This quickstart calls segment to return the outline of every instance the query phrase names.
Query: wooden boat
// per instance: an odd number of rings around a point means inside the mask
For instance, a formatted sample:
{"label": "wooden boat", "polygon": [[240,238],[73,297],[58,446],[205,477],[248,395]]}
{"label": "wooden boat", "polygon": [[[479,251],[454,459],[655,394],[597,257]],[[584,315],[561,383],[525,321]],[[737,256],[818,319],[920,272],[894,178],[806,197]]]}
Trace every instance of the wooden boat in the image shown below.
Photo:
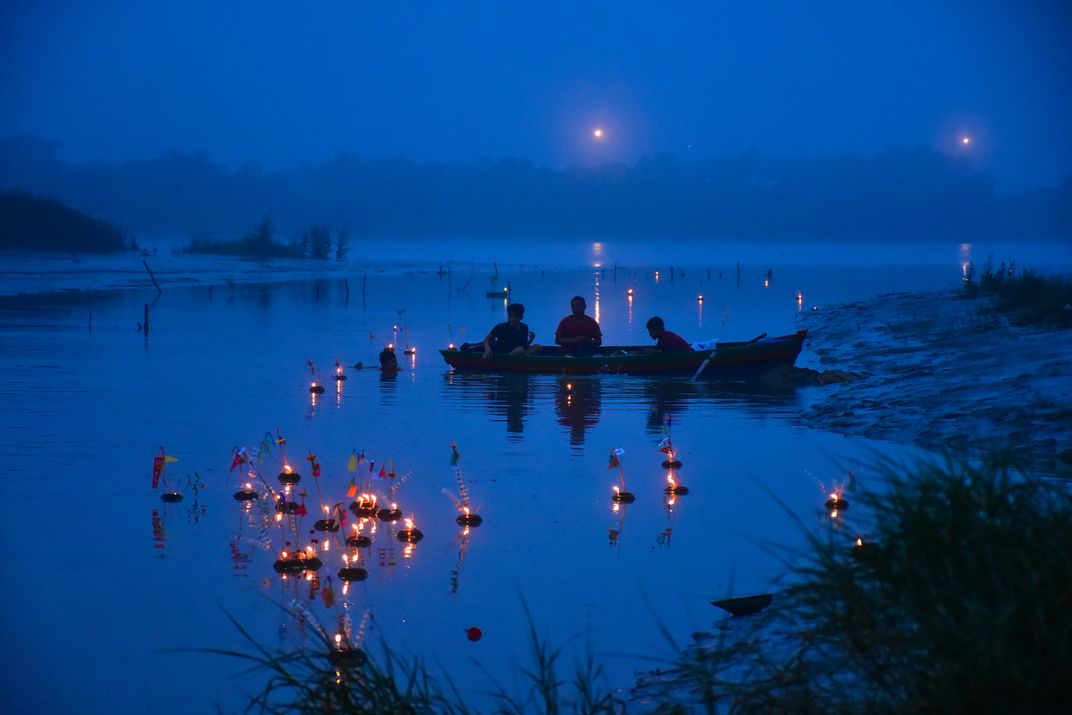
{"label": "wooden boat", "polygon": [[563,355],[558,348],[548,347],[533,355],[495,354],[484,360],[482,345],[440,350],[446,362],[456,370],[488,372],[513,372],[559,374],[595,374],[600,373],[638,375],[680,375],[721,379],[738,379],[756,375],[775,367],[794,365],[807,333],[805,328],[793,334],[777,337],[767,337],[765,333],[752,340],[743,342],[719,342],[714,348],[687,352],[652,353],[644,352],[651,346],[603,346],[592,356],[577,356]]}

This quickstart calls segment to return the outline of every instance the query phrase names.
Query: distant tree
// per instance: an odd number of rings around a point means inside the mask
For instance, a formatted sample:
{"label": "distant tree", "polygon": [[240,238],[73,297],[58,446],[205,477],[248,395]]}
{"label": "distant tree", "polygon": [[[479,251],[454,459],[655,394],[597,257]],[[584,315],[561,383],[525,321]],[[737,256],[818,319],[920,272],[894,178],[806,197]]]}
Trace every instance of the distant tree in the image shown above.
{"label": "distant tree", "polygon": [[40,198],[24,192],[0,192],[0,248],[46,251],[73,251],[91,253],[108,253],[126,250],[126,237],[117,227],[109,222],[89,216],[54,199]]}
{"label": "distant tree", "polygon": [[214,242],[207,235],[198,233],[193,236],[191,243],[185,250],[189,253],[248,256],[260,258],[279,257],[289,258],[304,257],[300,249],[294,245],[286,245],[274,241],[275,229],[269,217],[265,216],[257,226],[238,241],[222,242]]}
{"label": "distant tree", "polygon": [[330,229],[326,226],[321,224],[315,224],[305,231],[302,237],[302,241],[303,251],[306,256],[316,259],[324,259],[328,258],[332,245],[332,241]]}
{"label": "distant tree", "polygon": [[343,261],[348,252],[350,247],[350,232],[351,228],[348,222],[337,233],[335,239],[335,257],[337,261]]}

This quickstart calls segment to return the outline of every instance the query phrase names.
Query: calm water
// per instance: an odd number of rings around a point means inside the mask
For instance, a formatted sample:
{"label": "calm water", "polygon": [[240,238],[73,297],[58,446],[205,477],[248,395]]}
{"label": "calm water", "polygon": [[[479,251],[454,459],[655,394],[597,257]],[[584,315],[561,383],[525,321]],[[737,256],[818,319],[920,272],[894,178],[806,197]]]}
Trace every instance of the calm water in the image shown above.
{"label": "calm water", "polygon": [[[872,449],[900,455],[906,448],[845,439],[801,427],[796,416],[813,393],[757,394],[700,383],[606,377],[564,378],[451,374],[434,349],[478,338],[504,315],[504,300],[484,296],[509,283],[539,341],[549,342],[572,294],[584,295],[610,343],[647,343],[643,323],[655,313],[688,338],[748,339],[760,333],[782,334],[807,324],[804,312],[891,291],[956,287],[967,256],[982,264],[988,251],[1044,268],[1067,269],[1072,262],[1067,245],[901,247],[883,251],[811,244],[757,246],[529,243],[515,250],[480,242],[459,250],[420,242],[402,245],[409,259],[391,263],[382,244],[315,280],[305,265],[212,261],[159,253],[147,259],[166,283],[162,296],[147,288],[140,257],[74,260],[9,257],[4,294],[45,287],[127,287],[123,290],[49,300],[7,299],[0,314],[0,447],[5,458],[3,544],[19,561],[3,575],[6,701],[21,712],[207,711],[216,703],[233,712],[262,684],[259,676],[241,676],[241,663],[181,649],[249,647],[225,617],[229,611],[264,645],[274,648],[307,644],[314,620],[333,630],[340,618],[367,623],[366,645],[387,641],[397,650],[443,665],[463,688],[488,689],[484,668],[510,686],[511,663],[527,662],[526,604],[538,629],[560,642],[577,635],[590,639],[615,684],[627,689],[645,657],[673,655],[657,629],[660,622],[682,643],[720,617],[709,600],[772,590],[783,569],[763,545],[801,543],[798,528],[776,498],[810,524],[825,525],[823,494]],[[351,450],[364,450],[378,467],[392,459],[395,481],[357,472],[416,519],[426,538],[409,552],[382,525],[364,559],[371,576],[342,594],[337,548],[326,553],[318,589],[331,582],[337,600],[329,607],[305,580],[280,580],[271,565],[285,538],[305,543],[318,504],[344,501]],[[265,501],[244,506],[231,499],[238,479],[228,471],[234,446],[256,446],[277,428],[287,437],[287,456],[303,475],[310,513],[296,536],[284,536]],[[690,493],[668,506],[656,443],[669,417]],[[392,380],[373,369],[351,370],[338,393],[329,377],[333,363],[376,365],[376,353],[389,340],[418,348]],[[447,491],[458,492],[450,444],[459,445],[461,475],[485,523],[462,538]],[[151,487],[151,462],[160,447],[179,459],[166,473],[187,495],[181,504],[163,504]],[[627,484],[638,500],[617,513],[611,509],[608,454],[621,447]],[[314,403],[308,392],[307,358],[319,368],[329,391]],[[149,339],[135,331],[146,301],[152,305]],[[312,451],[322,465],[319,496],[305,457]],[[269,478],[282,466],[278,447],[265,460]],[[305,620],[286,615],[280,607],[301,604]],[[817,367],[806,345],[798,365]],[[466,640],[471,626],[483,629],[482,641]]]}

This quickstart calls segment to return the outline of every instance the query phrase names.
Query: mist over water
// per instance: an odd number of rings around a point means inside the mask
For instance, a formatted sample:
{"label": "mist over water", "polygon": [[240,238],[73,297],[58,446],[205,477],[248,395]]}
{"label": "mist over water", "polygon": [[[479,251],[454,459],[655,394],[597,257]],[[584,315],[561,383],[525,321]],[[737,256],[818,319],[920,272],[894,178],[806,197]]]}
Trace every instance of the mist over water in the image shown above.
{"label": "mist over water", "polygon": [[[127,283],[128,289],[55,298],[43,306],[36,299],[8,297],[2,315],[0,448],[6,456],[4,539],[32,569],[6,573],[7,627],[20,652],[10,653],[12,696],[29,706],[97,712],[148,708],[173,713],[220,704],[235,710],[259,684],[235,664],[178,648],[248,648],[224,616],[224,608],[269,648],[308,645],[313,619],[331,629],[343,612],[357,624],[367,611],[372,617],[366,645],[375,651],[381,637],[402,652],[443,665],[464,688],[487,689],[479,665],[504,679],[527,657],[525,605],[538,628],[559,643],[576,634],[590,640],[616,686],[628,688],[644,656],[671,656],[658,623],[684,643],[689,633],[713,625],[713,598],[774,590],[782,569],[761,544],[802,544],[800,532],[771,493],[812,526],[825,527],[822,500],[852,466],[865,481],[869,449],[900,456],[911,449],[808,430],[798,420],[814,388],[777,393],[676,380],[596,377],[516,376],[451,373],[435,350],[450,341],[477,340],[504,315],[504,301],[484,295],[509,283],[539,341],[548,341],[572,294],[585,295],[609,342],[644,344],[643,322],[654,313],[687,338],[749,339],[760,333],[783,334],[808,325],[806,312],[895,290],[957,288],[966,246],[852,263],[826,245],[772,248],[760,263],[747,245],[726,246],[725,253],[680,248],[672,281],[660,247],[611,242],[564,251],[551,241],[509,255],[496,277],[479,242],[440,275],[438,255],[419,267],[357,259],[316,278],[287,263],[199,262],[213,271],[246,264],[261,270],[227,288],[188,257],[160,251],[146,259],[165,280],[162,295],[118,268],[129,256],[79,275],[97,287]],[[323,465],[320,487],[324,504],[345,501],[350,450],[363,450],[380,466],[391,460],[400,477],[395,499],[427,535],[408,557],[383,525],[365,559],[371,576],[345,594],[333,576],[337,602],[329,609],[318,594],[337,567],[329,551],[317,591],[301,580],[281,581],[271,565],[282,538],[264,501],[245,507],[230,497],[238,478],[227,471],[234,446],[254,446],[277,427],[287,438],[287,454],[304,476],[311,521],[319,500],[304,457],[311,451]],[[692,490],[668,509],[656,444],[668,419],[684,465],[679,480]],[[450,443],[459,445],[461,474],[484,523],[462,542],[446,490],[457,492]],[[166,472],[187,498],[167,506],[150,487],[150,461],[161,446],[179,459]],[[617,514],[611,510],[608,453],[622,447],[626,480],[639,499]],[[375,369],[377,353],[388,340],[418,349],[391,380]],[[41,659],[68,675],[64,692],[47,689]],[[329,390],[313,403],[305,359],[312,360]],[[1068,249],[1041,243],[1033,249],[1068,268]],[[337,358],[350,376],[337,391],[329,377]],[[134,330],[149,302],[152,331],[147,339]],[[196,671],[199,685],[195,697],[175,685]],[[305,622],[284,615],[278,604],[302,606]],[[573,269],[535,264],[537,254],[554,257]],[[820,367],[806,345],[798,365]],[[280,456],[276,450],[264,466],[271,480]],[[475,644],[465,638],[473,625],[486,635]],[[369,484],[386,495],[387,483],[372,474]],[[739,286],[733,256],[743,256]],[[40,633],[64,633],[60,644]],[[362,300],[359,275],[369,274]]]}

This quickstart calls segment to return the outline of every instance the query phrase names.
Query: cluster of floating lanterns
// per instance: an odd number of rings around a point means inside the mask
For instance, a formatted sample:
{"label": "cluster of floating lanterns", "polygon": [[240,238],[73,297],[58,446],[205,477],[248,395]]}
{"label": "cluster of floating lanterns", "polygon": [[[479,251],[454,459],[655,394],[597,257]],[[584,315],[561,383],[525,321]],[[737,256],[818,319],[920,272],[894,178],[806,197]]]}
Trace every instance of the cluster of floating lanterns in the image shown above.
{"label": "cluster of floating lanterns", "polygon": [[[663,491],[671,498],[670,505],[675,497],[689,494],[689,488],[679,483],[676,474],[677,470],[682,466],[682,462],[678,459],[670,437],[668,436],[659,443],[659,451],[667,456],[660,465],[667,470],[667,485]],[[612,499],[616,512],[619,504],[630,504],[636,501],[636,495],[626,490],[625,486],[624,471],[621,464],[621,457],[625,450],[619,448],[611,449],[609,468],[619,468],[619,484],[612,485]]]}
{"label": "cluster of floating lanterns", "polygon": [[[342,565],[337,574],[344,584],[365,580],[369,574],[362,564],[362,558],[358,549],[372,546],[377,521],[391,525],[401,522],[401,528],[395,534],[395,538],[406,545],[407,555],[425,535],[417,526],[413,515],[406,517],[396,501],[385,503],[369,489],[358,494],[356,485],[351,481],[348,509],[357,519],[350,531],[342,533],[346,518],[342,501],[330,507],[322,504],[323,515],[315,521],[310,535],[320,532],[326,536],[322,539],[312,538],[306,547],[295,546],[289,541],[284,542],[272,566],[283,579],[305,573],[307,579],[312,578],[324,566],[323,553],[331,550],[332,535],[340,535],[344,548],[340,549]],[[251,502],[260,498],[263,492],[254,487],[254,480],[260,480],[263,486],[274,498],[275,522],[280,523],[287,517],[297,519],[308,513],[303,502],[297,499],[294,490],[302,482],[302,475],[291,466],[286,455],[286,440],[277,429],[274,441],[281,451],[283,466],[278,475],[279,487],[273,488],[263,477],[244,449],[235,451],[231,469],[244,464],[248,470],[249,480],[242,483],[233,496],[236,501]],[[459,514],[455,521],[466,530],[480,525],[484,519],[471,509],[459,474],[459,482],[463,495],[463,501],[458,502]],[[320,477],[320,467],[314,454],[308,456],[314,477]],[[386,479],[397,477],[391,461],[389,469],[381,467],[380,476]],[[351,457],[349,469],[354,471],[358,462],[356,451]],[[456,447],[452,444],[452,466],[458,458]],[[301,533],[298,523],[292,520],[291,527],[294,533]],[[318,498],[320,490],[319,480],[314,480]]]}

